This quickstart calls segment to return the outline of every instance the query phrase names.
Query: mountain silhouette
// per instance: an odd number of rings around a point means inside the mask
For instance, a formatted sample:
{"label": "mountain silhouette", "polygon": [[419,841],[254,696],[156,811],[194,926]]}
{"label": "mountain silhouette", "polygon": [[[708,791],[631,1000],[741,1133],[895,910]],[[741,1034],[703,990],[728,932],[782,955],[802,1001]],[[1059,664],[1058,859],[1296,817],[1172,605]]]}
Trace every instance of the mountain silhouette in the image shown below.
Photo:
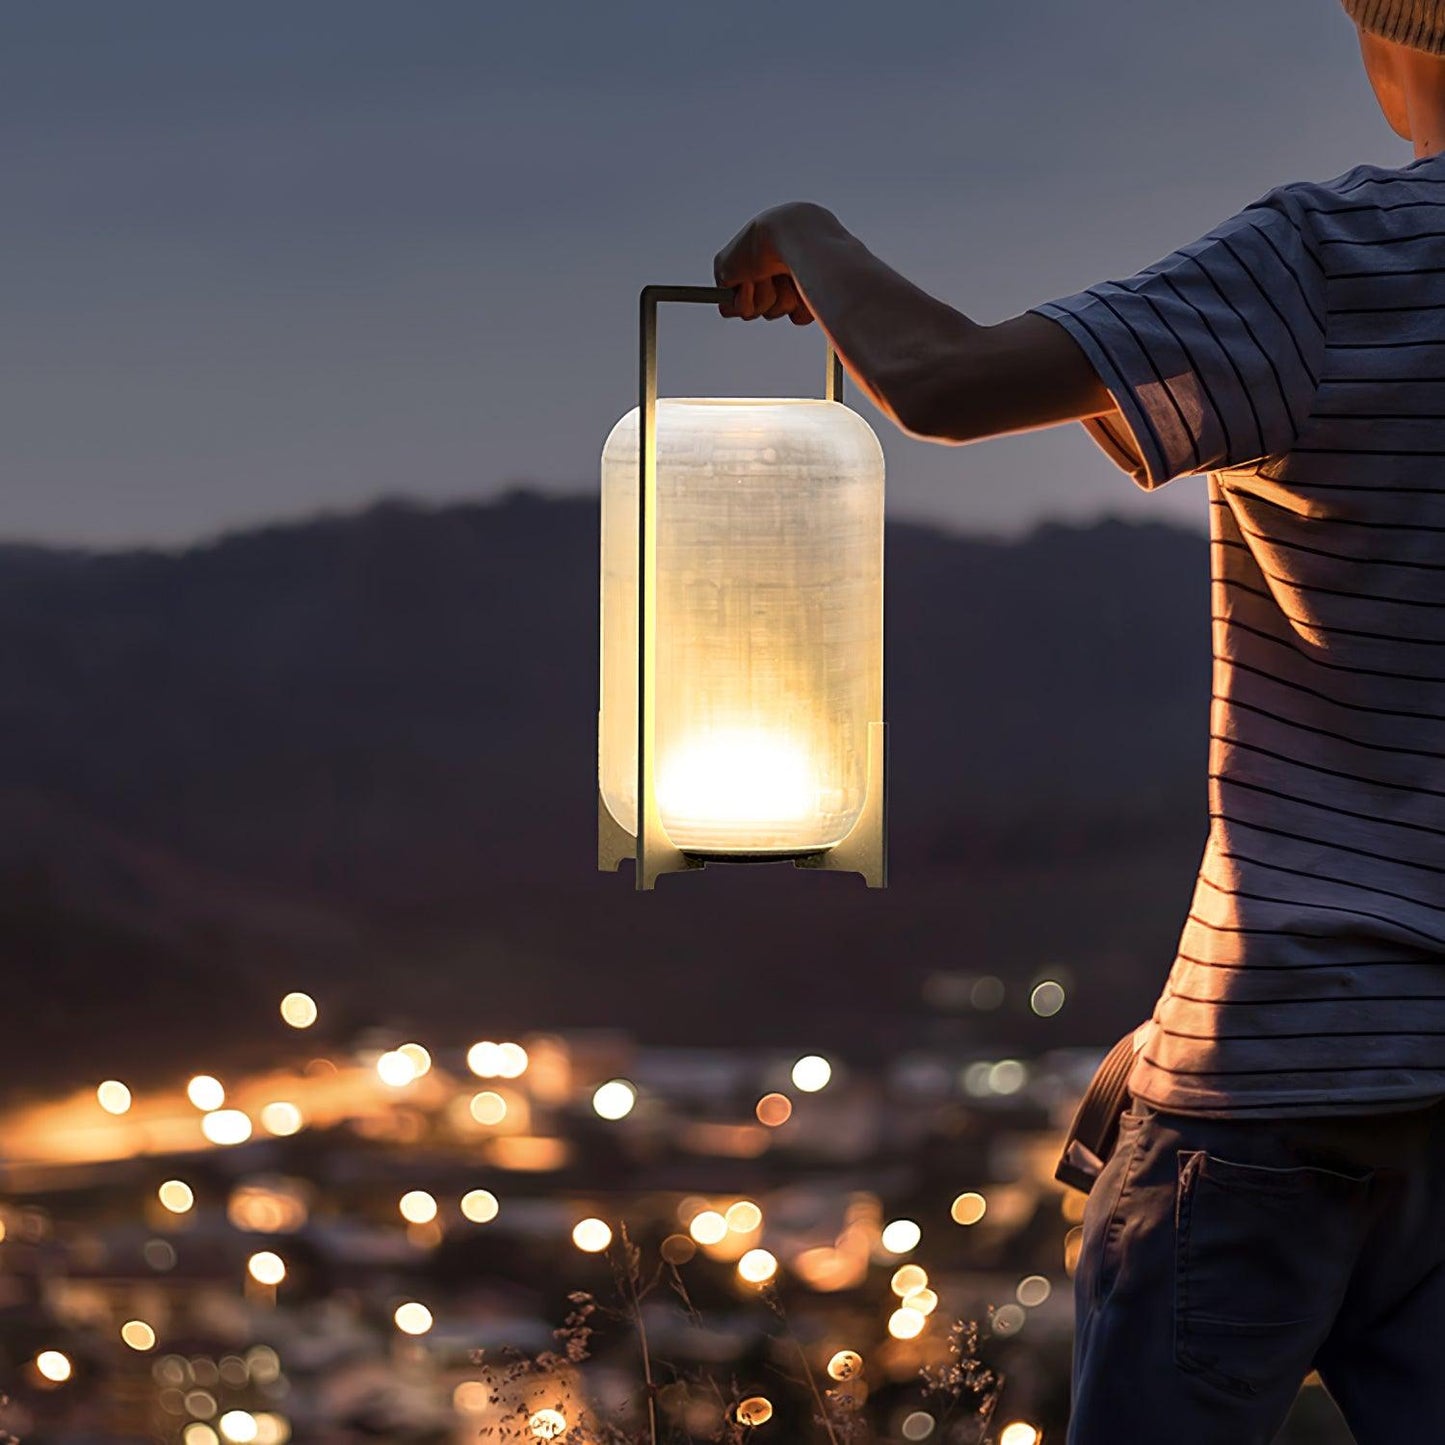
{"label": "mountain silhouette", "polygon": [[[278,991],[301,986],[319,995],[333,1040],[373,1023],[458,1042],[541,1027],[625,1026],[646,1040],[703,1044],[796,1042],[875,1057],[934,1042],[1007,1049],[1106,1039],[1149,1008],[1171,953],[1204,837],[1208,661],[1207,550],[1200,534],[1158,524],[1045,525],[1017,542],[971,539],[899,522],[890,526],[886,557],[892,886],[872,893],[857,878],[776,867],[716,868],[662,879],[651,896],[594,869],[597,504],[514,493],[494,503],[437,507],[394,504],[239,534],[181,552],[0,549],[0,938],[21,1026],[11,1034],[11,1087],[125,1070],[136,1077],[274,1050]],[[987,1014],[951,1007],[937,975],[996,974],[1009,986],[1004,1007]],[[1069,1004],[1044,1022],[1026,1008],[1028,985],[1043,975],[1068,979]]]}

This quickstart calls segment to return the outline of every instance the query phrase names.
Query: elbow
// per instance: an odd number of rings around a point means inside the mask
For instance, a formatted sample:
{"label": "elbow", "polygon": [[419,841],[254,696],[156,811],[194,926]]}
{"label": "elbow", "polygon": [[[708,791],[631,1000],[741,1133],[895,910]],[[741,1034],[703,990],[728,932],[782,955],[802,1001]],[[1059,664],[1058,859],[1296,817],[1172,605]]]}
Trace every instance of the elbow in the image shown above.
{"label": "elbow", "polygon": [[978,388],[957,369],[943,364],[917,368],[911,375],[903,377],[889,401],[889,414],[902,431],[918,439],[943,444],[964,444],[989,433],[977,411]]}

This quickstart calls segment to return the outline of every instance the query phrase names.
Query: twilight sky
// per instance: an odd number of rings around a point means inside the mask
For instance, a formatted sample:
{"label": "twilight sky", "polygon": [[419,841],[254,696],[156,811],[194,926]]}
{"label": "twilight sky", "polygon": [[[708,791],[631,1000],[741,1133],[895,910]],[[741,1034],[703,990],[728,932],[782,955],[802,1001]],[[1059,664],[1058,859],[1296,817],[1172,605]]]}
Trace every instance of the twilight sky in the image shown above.
{"label": "twilight sky", "polygon": [[[1287,179],[1330,177],[1362,160],[1404,165],[1411,157],[1378,118],[1337,0],[795,0],[702,5],[679,0],[254,0],[243,6],[165,0],[20,0],[0,13],[0,311],[0,536],[88,543],[180,543],[221,529],[399,495],[436,499],[485,496],[518,484],[592,492],[602,439],[634,399],[636,290],[646,281],[709,283],[712,254],[753,212],[790,197],[822,200],[890,264],[981,321],[1140,268]],[[1201,519],[1202,483],[1189,480],[1147,497],[1101,459],[1077,426],[958,449],[901,437],[864,406],[885,441],[892,511],[970,530],[1015,531],[1041,518],[1113,512]],[[662,394],[804,394],[821,384],[820,333],[684,309],[663,314]]]}

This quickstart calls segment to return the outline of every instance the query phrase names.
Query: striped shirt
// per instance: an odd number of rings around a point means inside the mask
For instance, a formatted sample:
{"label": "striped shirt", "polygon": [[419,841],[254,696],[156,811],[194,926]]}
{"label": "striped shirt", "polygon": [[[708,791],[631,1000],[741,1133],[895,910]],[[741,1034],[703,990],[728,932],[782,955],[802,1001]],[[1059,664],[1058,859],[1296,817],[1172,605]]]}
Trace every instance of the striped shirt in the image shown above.
{"label": "striped shirt", "polygon": [[1135,275],[1035,308],[1063,326],[1089,356],[1119,412],[1085,424],[1099,444],[1146,489],[1186,474],[1209,473],[1213,647],[1208,839],[1178,951],[1131,1075],[1131,1090],[1160,1109],[1220,1116],[1359,1112],[1421,1104],[1445,1095],[1445,154],[1393,170],[1363,165],[1328,183],[1279,187],[1200,240]]}

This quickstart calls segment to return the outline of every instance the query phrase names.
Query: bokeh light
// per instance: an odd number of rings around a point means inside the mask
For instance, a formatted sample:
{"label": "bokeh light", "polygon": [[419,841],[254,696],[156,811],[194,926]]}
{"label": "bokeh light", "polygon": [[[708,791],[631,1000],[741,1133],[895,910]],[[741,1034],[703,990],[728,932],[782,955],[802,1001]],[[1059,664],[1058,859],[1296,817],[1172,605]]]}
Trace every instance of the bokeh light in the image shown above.
{"label": "bokeh light", "polygon": [[893,1338],[903,1340],[916,1338],[925,1327],[926,1319],[924,1315],[903,1304],[891,1314],[888,1321],[888,1332]]}
{"label": "bokeh light", "polygon": [[761,1124],[771,1128],[776,1128],[787,1122],[792,1113],[792,1104],[785,1094],[771,1092],[759,1099],[755,1109],[756,1116]]}
{"label": "bokeh light", "polygon": [[529,1064],[529,1057],[524,1047],[516,1042],[502,1042],[497,1047],[497,1073],[504,1078],[518,1078],[525,1072]]}
{"label": "bokeh light", "polygon": [[377,1058],[375,1066],[377,1075],[381,1082],[390,1087],[399,1088],[409,1085],[418,1077],[417,1065],[414,1059],[399,1049],[385,1051]]}
{"label": "bokeh light", "polygon": [[473,1223],[486,1223],[496,1218],[499,1212],[499,1201],[491,1191],[484,1189],[474,1189],[466,1193],[462,1198],[460,1205],[463,1216]]}
{"label": "bokeh light", "polygon": [[471,1115],[478,1123],[489,1126],[499,1124],[507,1116],[507,1105],[505,1099],[498,1093],[489,1090],[479,1092],[470,1099],[469,1110]]}
{"label": "bokeh light", "polygon": [[207,1112],[221,1108],[225,1101],[225,1089],[219,1080],[213,1076],[203,1074],[192,1077],[187,1085],[186,1092],[188,1099],[197,1109]]}
{"label": "bokeh light", "polygon": [[999,1445],[1038,1445],[1040,1438],[1039,1432],[1034,1425],[1022,1421],[1014,1421],[1005,1425],[999,1436]]}
{"label": "bokeh light", "polygon": [[1044,1303],[1052,1294],[1052,1284],[1045,1276],[1031,1275],[1022,1279],[1017,1286],[1016,1295],[1019,1304],[1029,1307],[1035,1307]]}
{"label": "bokeh light", "polygon": [[205,1114],[201,1122],[202,1133],[210,1142],[219,1146],[234,1146],[246,1142],[252,1135],[252,1124],[248,1115],[237,1109],[218,1108]]}
{"label": "bokeh light", "polygon": [[572,1239],[578,1249],[590,1253],[597,1253],[605,1250],[612,1241],[612,1231],[605,1221],[595,1217],[589,1217],[578,1222],[573,1228]]}
{"label": "bokeh light", "polygon": [[407,1222],[419,1225],[429,1223],[436,1218],[438,1211],[437,1201],[428,1191],[418,1189],[406,1192],[399,1201],[399,1210],[402,1216]]}
{"label": "bokeh light", "polygon": [[106,1112],[113,1115],[124,1115],[132,1106],[132,1092],[123,1082],[113,1079],[104,1080],[97,1088],[96,1093],[98,1104]]}
{"label": "bokeh light", "polygon": [[432,1313],[427,1306],[417,1301],[407,1301],[398,1306],[394,1312],[393,1319],[397,1329],[408,1335],[419,1336],[426,1334],[432,1329],[434,1321]]}
{"label": "bokeh light", "polygon": [[1047,1018],[1055,1016],[1063,1007],[1066,1000],[1066,993],[1063,985],[1054,980],[1045,980],[1036,985],[1030,994],[1030,1006],[1033,1012],[1040,1017]]}
{"label": "bokeh light", "polygon": [[182,1439],[183,1445],[219,1445],[219,1437],[209,1425],[199,1421],[192,1421],[183,1428]]}
{"label": "bokeh light", "polygon": [[609,1120],[618,1120],[629,1114],[635,1105],[636,1093],[632,1085],[625,1080],[615,1079],[598,1086],[592,1097],[592,1107],[600,1117]]}
{"label": "bokeh light", "polygon": [[318,1017],[318,1008],[314,999],[304,992],[294,991],[286,994],[280,1002],[280,1014],[285,1023],[294,1029],[305,1029],[314,1025]]}
{"label": "bokeh light", "polygon": [[553,1440],[560,1438],[568,1428],[566,1417],[562,1412],[552,1407],[547,1407],[534,1412],[529,1418],[528,1425],[535,1439]]}
{"label": "bokeh light", "polygon": [[432,1059],[428,1050],[418,1042],[408,1042],[400,1045],[396,1052],[404,1056],[412,1063],[414,1070],[413,1078],[420,1078],[429,1073],[432,1067]]}
{"label": "bokeh light", "polygon": [[737,1270],[739,1277],[748,1283],[757,1284],[765,1283],[776,1275],[778,1267],[778,1260],[769,1250],[756,1248],[745,1252],[738,1261]]}
{"label": "bokeh light", "polygon": [[1016,1304],[1010,1303],[999,1307],[994,1313],[991,1323],[992,1332],[999,1337],[1008,1337],[1018,1333],[1023,1327],[1027,1318],[1024,1309]]}
{"label": "bokeh light", "polygon": [[934,1290],[925,1287],[909,1293],[903,1297],[902,1303],[908,1307],[926,1316],[932,1313],[938,1306],[938,1296]]}
{"label": "bokeh light", "polygon": [[157,1190],[157,1196],[163,1207],[171,1213],[182,1214],[190,1211],[194,1205],[194,1194],[190,1185],[180,1179],[171,1179],[162,1183]]}
{"label": "bokeh light", "polygon": [[978,1223],[985,1215],[987,1208],[987,1201],[983,1195],[973,1190],[957,1195],[951,1207],[951,1217],[958,1224],[968,1226]]}
{"label": "bokeh light", "polygon": [[466,1062],[469,1069],[476,1076],[486,1078],[496,1077],[500,1072],[500,1059],[499,1046],[496,1042],[485,1040],[471,1044],[466,1056]]}
{"label": "bokeh light", "polygon": [[925,1440],[933,1433],[936,1423],[934,1417],[926,1411],[913,1411],[905,1417],[899,1429],[905,1440],[912,1442]]}
{"label": "bokeh light", "polygon": [[689,1225],[689,1233],[696,1242],[703,1245],[714,1245],[720,1243],[729,1232],[725,1216],[713,1209],[704,1209],[695,1215]]}
{"label": "bokeh light", "polygon": [[854,1378],[861,1373],[864,1363],[860,1354],[852,1350],[839,1350],[831,1357],[826,1367],[829,1377],[836,1381],[843,1381]]}
{"label": "bokeh light", "polygon": [[773,1407],[770,1401],[764,1396],[750,1396],[737,1403],[735,1414],[738,1421],[745,1426],[755,1428],[767,1423],[772,1417]]}
{"label": "bokeh light", "polygon": [[73,1366],[69,1356],[58,1350],[48,1349],[40,1351],[35,1357],[34,1364],[36,1370],[43,1379],[52,1383],[62,1383],[72,1378]]}
{"label": "bokeh light", "polygon": [[754,1201],[744,1199],[734,1202],[723,1214],[729,1230],[734,1233],[747,1234],[756,1230],[762,1225],[762,1210]]}
{"label": "bokeh light", "polygon": [[882,1247],[891,1254],[905,1254],[916,1248],[921,1239],[921,1228],[915,1221],[908,1219],[897,1219],[886,1225],[882,1231],[881,1240]]}
{"label": "bokeh light", "polygon": [[248,1259],[247,1270],[252,1279],[264,1286],[277,1286],[286,1278],[286,1265],[278,1254],[270,1250],[253,1253]]}
{"label": "bokeh light", "polygon": [[252,1445],[257,1440],[258,1428],[256,1419],[250,1412],[238,1409],[228,1411],[221,1415],[217,1423],[222,1438],[234,1445]]}
{"label": "bokeh light", "polygon": [[927,1287],[929,1277],[925,1269],[916,1264],[907,1264],[897,1269],[890,1278],[890,1288],[895,1295],[903,1297]]}
{"label": "bokeh light", "polygon": [[791,1078],[795,1087],[806,1093],[818,1092],[825,1088],[832,1078],[832,1067],[827,1059],[819,1055],[807,1055],[798,1059],[792,1067]]}
{"label": "bokeh light", "polygon": [[127,1320],[120,1328],[120,1338],[131,1349],[140,1352],[150,1351],[156,1345],[156,1335],[152,1326],[146,1322],[138,1319]]}
{"label": "bokeh light", "polygon": [[288,1101],[273,1101],[263,1106],[259,1116],[261,1124],[270,1134],[280,1137],[288,1137],[297,1133],[303,1127],[304,1121],[301,1111],[297,1105]]}

